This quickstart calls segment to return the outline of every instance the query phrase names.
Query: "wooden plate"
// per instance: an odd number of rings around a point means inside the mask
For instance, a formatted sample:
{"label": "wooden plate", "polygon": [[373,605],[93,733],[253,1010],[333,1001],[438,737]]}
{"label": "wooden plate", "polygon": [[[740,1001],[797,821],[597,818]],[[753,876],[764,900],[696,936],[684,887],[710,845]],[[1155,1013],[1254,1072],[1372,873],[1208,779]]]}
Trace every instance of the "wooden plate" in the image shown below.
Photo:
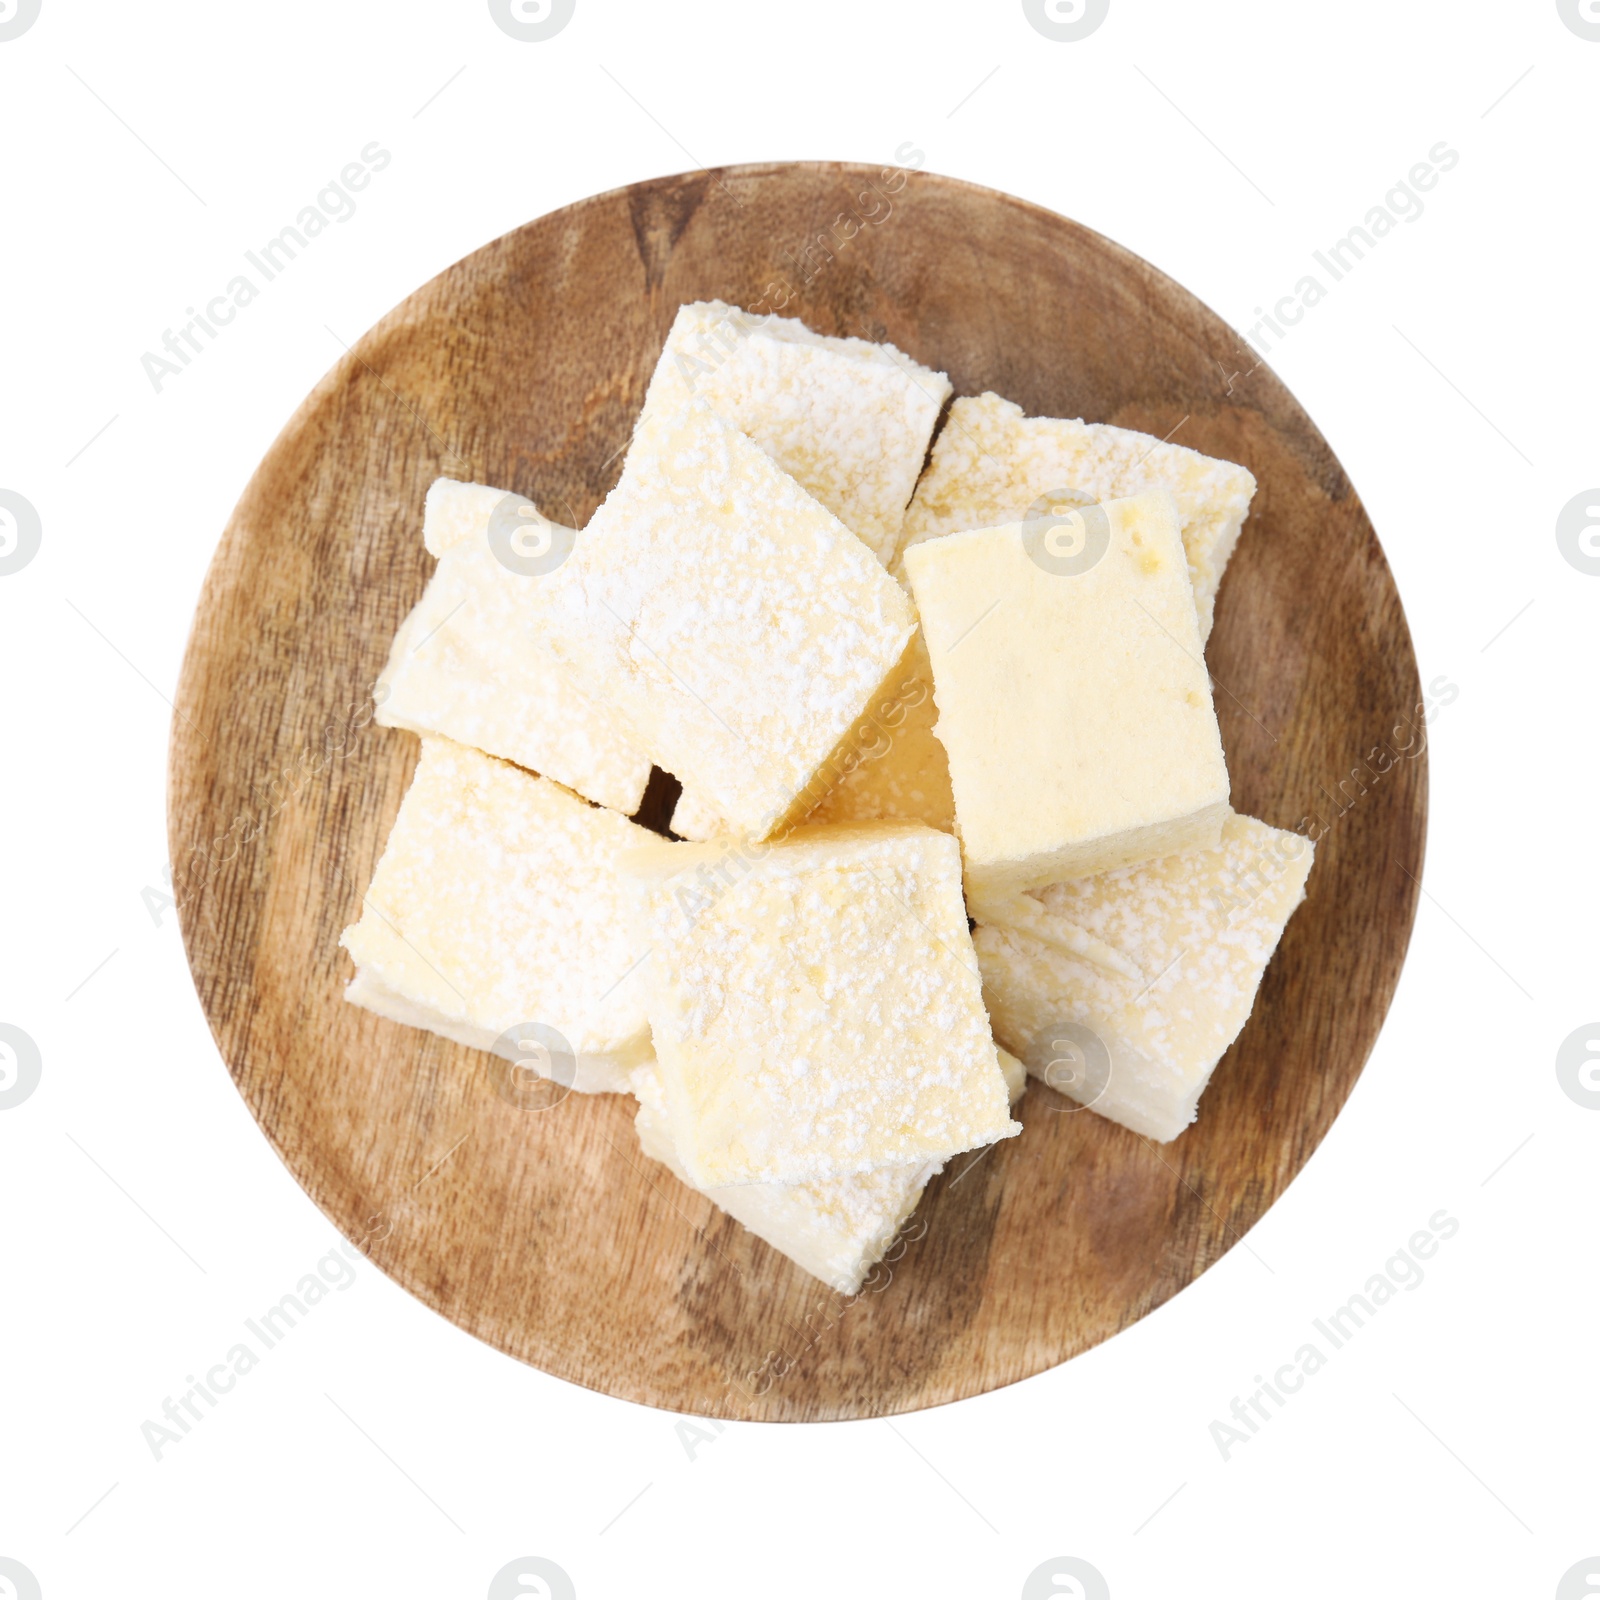
{"label": "wooden plate", "polygon": [[[891,1414],[979,1393],[1038,1372],[1098,1343],[1160,1305],[1240,1240],[1310,1155],[1354,1084],[1389,1004],[1412,927],[1423,851],[1426,784],[1416,667],[1394,582],[1358,497],[1311,420],[1215,315],[1149,265],[1079,225],[1009,197],[936,176],[808,162],[744,167],[640,183],[531,222],[452,267],[384,318],[314,390],[266,456],[226,529],[202,594],[179,690],[171,760],[170,839],[188,954],[203,1007],[240,1090],[290,1170],[339,1228],[420,1299],[478,1337],[548,1372],[620,1397],[717,1417],[820,1419]],[[350,963],[338,948],[410,779],[417,741],[370,724],[369,688],[433,564],[420,543],[423,492],[440,473],[505,486],[582,525],[612,484],[653,364],[677,305],[707,297],[782,310],[827,333],[887,338],[971,395],[992,388],[1036,413],[1121,423],[1249,465],[1261,488],[1224,585],[1209,653],[1237,808],[1286,827],[1325,827],[1309,892],[1267,974],[1253,1020],[1218,1071],[1194,1129],[1162,1147],[1091,1115],[1049,1115],[1064,1103],[1034,1084],[1020,1112],[1026,1134],[934,1183],[882,1289],[849,1301],[828,1291],[639,1155],[626,1098],[573,1096],[545,1113],[518,1112],[495,1094],[484,1057],[342,1003]]]}

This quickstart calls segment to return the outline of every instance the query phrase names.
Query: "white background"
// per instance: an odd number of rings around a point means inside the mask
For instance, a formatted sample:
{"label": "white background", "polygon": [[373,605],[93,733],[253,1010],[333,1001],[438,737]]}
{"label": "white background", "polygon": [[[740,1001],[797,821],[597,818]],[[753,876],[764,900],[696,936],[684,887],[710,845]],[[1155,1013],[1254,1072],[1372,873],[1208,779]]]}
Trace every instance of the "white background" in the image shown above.
{"label": "white background", "polygon": [[[1595,1441],[1597,1113],[1562,1093],[1553,1065],[1560,1041],[1595,1017],[1595,635],[1600,582],[1561,558],[1553,531],[1562,506],[1600,479],[1595,182],[1600,55],[1544,0],[1516,4],[1121,0],[1087,41],[1049,42],[1011,0],[986,4],[674,5],[588,0],[552,41],[515,43],[482,3],[44,4],[37,24],[0,48],[4,211],[0,482],[39,509],[42,551],[0,585],[0,674],[5,690],[0,1016],[39,1044],[42,1084],[0,1121],[0,1554],[27,1565],[45,1596],[483,1596],[502,1565],[529,1553],[560,1563],[581,1597],[1017,1596],[1038,1564],[1065,1554],[1094,1563],[1115,1597],[1555,1595],[1564,1571],[1600,1551]],[[587,1393],[516,1364],[446,1324],[366,1264],[158,1463],[139,1429],[338,1242],[257,1131],[208,1037],[162,888],[168,707],[202,576],[233,502],[295,404],[360,332],[428,277],[508,228],[596,191],[697,165],[804,156],[889,163],[912,140],[931,169],[1013,192],[1078,219],[1147,257],[1244,329],[1442,139],[1461,162],[1270,358],[1329,438],[1370,509],[1406,602],[1423,677],[1458,690],[1433,723],[1426,892],[1396,1003],[1366,1073],[1320,1151],[1242,1247],[1141,1325],[1064,1367],[984,1398],[895,1420],[807,1427],[742,1425],[687,1443],[675,1417]],[[373,139],[393,153],[349,220],[332,227],[159,396],[139,360]],[[1227,1462],[1208,1429],[1442,1207],[1461,1224],[1426,1270]]]}

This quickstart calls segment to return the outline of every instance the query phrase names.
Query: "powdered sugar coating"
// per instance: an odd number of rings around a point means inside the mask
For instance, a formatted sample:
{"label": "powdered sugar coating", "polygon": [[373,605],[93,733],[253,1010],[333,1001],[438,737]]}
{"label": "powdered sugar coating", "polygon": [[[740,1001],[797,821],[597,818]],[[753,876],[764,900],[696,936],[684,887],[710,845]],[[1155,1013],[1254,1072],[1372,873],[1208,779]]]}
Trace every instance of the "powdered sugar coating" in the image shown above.
{"label": "powdered sugar coating", "polygon": [[1101,500],[1130,496],[1151,488],[1169,489],[1177,503],[1203,644],[1212,629],[1216,594],[1257,485],[1251,473],[1242,467],[1136,431],[1076,420],[1026,417],[1021,407],[992,393],[955,400],[904,522],[896,561],[910,545],[943,534],[1022,520],[1037,497],[1056,489],[1074,487]]}
{"label": "powdered sugar coating", "polygon": [[807,787],[898,660],[915,624],[910,601],[854,535],[735,428],[697,401],[681,412],[643,418],[621,478],[562,566],[530,585],[530,626],[543,627],[554,650],[581,682],[625,717],[651,758],[701,795],[740,833],[760,839],[815,802]]}
{"label": "powdered sugar coating", "polygon": [[717,300],[679,308],[647,392],[643,415],[678,411],[696,396],[753,440],[888,565],[941,408],[951,389],[947,376],[916,363],[892,345],[816,334],[797,320],[750,314]]}
{"label": "powdered sugar coating", "polygon": [[644,951],[633,936],[617,865],[620,854],[657,838],[616,813],[590,805],[558,785],[448,740],[426,737],[412,782],[365,896],[361,918],[340,938],[363,976],[419,1013],[399,1020],[436,1019],[445,1035],[488,1049],[506,1029],[535,1020],[558,1030],[577,1053],[631,1066],[649,1054],[649,1035],[638,965]]}
{"label": "powdered sugar coating", "polygon": [[1044,1076],[1051,1026],[1063,1021],[1086,1025],[1110,1051],[1110,1082],[1092,1108],[1155,1139],[1172,1139],[1193,1119],[1195,1105],[1217,1063],[1247,1021],[1263,973],[1296,906],[1301,902],[1314,854],[1310,840],[1235,813],[1225,821],[1221,845],[1032,891],[1051,918],[1078,926],[1126,955],[1145,976],[1138,982],[1079,961],[1021,931],[981,925],[973,937],[996,1037],[1038,1076]]}
{"label": "powdered sugar coating", "polygon": [[756,849],[725,844],[656,846],[625,864],[639,877],[642,930],[650,944],[649,1012],[680,1160],[696,1185],[809,1182],[948,1156],[1016,1132],[981,997],[960,888],[959,853],[952,837],[914,826],[865,824],[798,830],[780,843]]}
{"label": "powdered sugar coating", "polygon": [[505,492],[440,478],[429,491],[424,533],[429,549],[439,549],[439,564],[423,596],[398,631],[375,695],[379,724],[446,736],[545,775],[595,801],[627,814],[638,809],[648,782],[651,762],[606,705],[586,694],[571,672],[555,657],[526,616],[529,587],[541,580],[510,571],[495,555],[488,542],[489,516]]}

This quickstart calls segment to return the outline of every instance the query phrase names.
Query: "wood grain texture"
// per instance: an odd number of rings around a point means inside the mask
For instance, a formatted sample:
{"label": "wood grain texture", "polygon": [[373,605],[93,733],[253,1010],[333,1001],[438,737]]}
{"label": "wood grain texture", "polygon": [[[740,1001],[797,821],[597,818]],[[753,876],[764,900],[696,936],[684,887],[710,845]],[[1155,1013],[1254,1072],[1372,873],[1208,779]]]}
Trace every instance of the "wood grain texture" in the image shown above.
{"label": "wood grain texture", "polygon": [[[1152,267],[1071,221],[955,180],[830,164],[779,164],[668,178],[597,197],[522,227],[448,270],[391,313],[317,386],[270,450],[229,522],[205,585],[180,684],[171,759],[170,834],[184,935],[201,1002],[238,1087],[287,1166],[339,1228],[403,1285],[466,1330],[543,1370],[617,1396],[702,1415],[780,1420],[880,1416],[969,1396],[1038,1372],[1092,1346],[1159,1306],[1240,1240],[1316,1148],[1363,1066],[1395,987],[1416,908],[1425,826],[1426,769],[1415,662],[1393,580],[1358,497],[1310,419],[1213,314]],[[338,948],[411,777],[416,740],[371,724],[370,688],[432,565],[419,539],[424,491],[439,473],[506,486],[581,527],[613,482],[656,355],[678,304],[707,296],[765,309],[781,309],[823,332],[885,338],[951,377],[960,395],[995,389],[1030,412],[1116,422],[1249,465],[1261,488],[1221,594],[1209,656],[1238,810],[1323,834],[1309,892],[1265,978],[1255,1016],[1218,1071],[1194,1129],[1161,1148],[1031,1086],[1020,1113],[1026,1132],[935,1181],[882,1289],[849,1301],[829,1292],[639,1155],[626,1099],[570,1097],[546,1113],[519,1112],[497,1095],[488,1058],[343,1004],[349,961]]]}

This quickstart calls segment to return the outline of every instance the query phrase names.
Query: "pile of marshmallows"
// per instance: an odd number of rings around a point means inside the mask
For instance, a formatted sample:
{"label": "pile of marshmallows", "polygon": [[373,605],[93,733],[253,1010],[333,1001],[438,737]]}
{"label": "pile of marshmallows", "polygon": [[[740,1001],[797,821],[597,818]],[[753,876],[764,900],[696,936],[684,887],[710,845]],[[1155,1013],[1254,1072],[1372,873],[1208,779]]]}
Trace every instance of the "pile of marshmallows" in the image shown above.
{"label": "pile of marshmallows", "polygon": [[[518,1064],[495,1081],[512,1103],[546,1109],[576,1092],[633,1094],[642,1149],[800,1266],[845,1294],[857,1292],[945,1161],[1022,1132],[1012,1115],[1027,1073],[1147,1139],[1171,1140],[1187,1126],[1215,1065],[1239,1031],[1312,864],[1309,841],[1229,811],[1226,768],[1203,655],[1218,586],[1256,487],[1248,470],[1126,429],[1025,415],[995,394],[949,401],[951,383],[890,345],[816,335],[798,322],[703,302],[679,309],[652,378],[618,484],[579,534],[517,494],[441,478],[427,493],[422,536],[439,565],[400,629],[376,694],[379,722],[422,735],[421,757],[355,924],[341,938],[356,963],[350,1001]],[[656,770],[681,784],[668,839],[633,822]]]}

